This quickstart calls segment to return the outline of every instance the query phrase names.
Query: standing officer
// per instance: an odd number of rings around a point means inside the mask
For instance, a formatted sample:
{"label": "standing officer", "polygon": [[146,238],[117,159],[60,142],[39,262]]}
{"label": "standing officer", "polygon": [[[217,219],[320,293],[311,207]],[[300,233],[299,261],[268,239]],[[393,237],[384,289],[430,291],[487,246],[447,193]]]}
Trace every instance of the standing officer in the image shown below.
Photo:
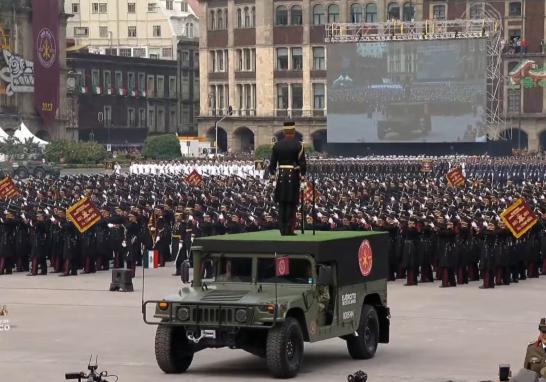
{"label": "standing officer", "polygon": [[279,203],[279,225],[281,236],[294,235],[295,220],[298,202],[300,194],[300,178],[305,176],[306,170],[306,164],[303,144],[296,139],[294,122],[285,122],[283,130],[284,138],[276,143],[273,147],[269,168],[269,171],[272,182],[278,166],[277,182],[274,195],[276,203]]}
{"label": "standing officer", "polygon": [[539,328],[540,334],[538,340],[533,342],[528,345],[524,363],[524,368],[531,370],[539,374],[543,377],[546,377],[546,318],[542,318],[539,324]]}

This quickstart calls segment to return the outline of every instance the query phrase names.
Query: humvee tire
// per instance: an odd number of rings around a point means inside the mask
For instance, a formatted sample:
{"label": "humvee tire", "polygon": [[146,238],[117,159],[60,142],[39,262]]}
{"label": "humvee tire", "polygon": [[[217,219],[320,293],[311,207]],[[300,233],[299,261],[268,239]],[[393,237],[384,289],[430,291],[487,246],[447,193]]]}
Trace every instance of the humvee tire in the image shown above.
{"label": "humvee tire", "polygon": [[155,339],[155,352],[157,364],[163,372],[170,374],[185,372],[189,367],[193,359],[193,351],[189,349],[189,345],[186,336],[185,329],[182,327],[169,326],[160,324],[157,328]]}
{"label": "humvee tire", "polygon": [[40,167],[39,167],[34,170],[34,176],[41,179],[42,178],[46,175],[46,173],[44,169]]}
{"label": "humvee tire", "polygon": [[304,344],[302,331],[298,322],[295,318],[287,317],[285,321],[282,325],[278,325],[269,330],[266,343],[266,363],[272,375],[276,378],[291,378],[296,376],[300,369],[303,360]]}
{"label": "humvee tire", "polygon": [[24,179],[28,178],[29,174],[27,169],[25,168],[20,168],[15,171],[15,175],[20,179]]}
{"label": "humvee tire", "polygon": [[377,313],[374,307],[366,304],[364,304],[362,310],[359,327],[357,331],[358,335],[359,336],[351,335],[347,337],[347,346],[350,356],[354,359],[369,359],[374,357],[378,346],[379,332],[379,322]]}

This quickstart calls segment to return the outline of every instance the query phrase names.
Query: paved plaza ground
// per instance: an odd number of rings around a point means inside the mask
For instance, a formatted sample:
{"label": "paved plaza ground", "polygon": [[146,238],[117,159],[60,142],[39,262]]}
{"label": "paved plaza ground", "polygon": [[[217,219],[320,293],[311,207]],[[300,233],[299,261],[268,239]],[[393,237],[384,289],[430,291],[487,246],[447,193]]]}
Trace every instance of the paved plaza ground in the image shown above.
{"label": "paved plaza ground", "polygon": [[[140,302],[142,283],[141,273],[134,280],[135,293],[108,292],[112,273],[102,272],[97,274],[68,277],[47,276],[27,277],[23,274],[0,276],[0,305],[7,305],[11,330],[0,333],[0,382],[63,381],[65,372],[85,370],[90,353],[99,354],[99,368],[120,376],[119,382],[220,381],[244,381],[270,380],[264,360],[238,350],[206,350],[196,355],[188,373],[181,375],[165,375],[157,367],[154,354],[154,327],[145,325],[142,320]],[[348,355],[344,341],[337,339],[305,346],[304,368],[296,380],[304,381],[345,381],[348,373],[361,369],[369,374],[368,382],[393,381],[469,381],[494,380],[499,363],[510,363],[515,370],[521,367],[528,341],[536,339],[539,318],[546,316],[546,276],[490,290],[478,290],[478,283],[446,289],[439,288],[437,284],[422,284],[416,287],[404,287],[401,281],[389,284],[389,304],[391,308],[391,344],[380,346],[376,358],[366,361],[353,361]],[[180,279],[172,276],[173,267],[147,271],[145,296],[151,299],[174,293],[181,284]]]}

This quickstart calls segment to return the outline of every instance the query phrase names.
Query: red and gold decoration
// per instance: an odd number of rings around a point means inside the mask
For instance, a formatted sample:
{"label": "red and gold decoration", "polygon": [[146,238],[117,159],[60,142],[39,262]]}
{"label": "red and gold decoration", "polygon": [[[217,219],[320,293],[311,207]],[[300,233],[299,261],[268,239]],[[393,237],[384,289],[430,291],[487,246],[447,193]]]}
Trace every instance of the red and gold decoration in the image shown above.
{"label": "red and gold decoration", "polygon": [[447,174],[447,179],[451,186],[456,187],[464,187],[466,180],[464,176],[460,167],[454,167],[454,168],[450,170]]}
{"label": "red and gold decoration", "polygon": [[85,232],[96,224],[101,219],[101,215],[99,210],[95,206],[88,198],[83,198],[72,206],[66,210],[66,215],[68,218],[74,225],[81,234]]}
{"label": "red and gold decoration", "polygon": [[10,198],[14,197],[19,194],[17,187],[13,181],[10,177],[7,177],[0,181],[0,198]]}
{"label": "red and gold decoration", "polygon": [[512,233],[514,237],[518,239],[534,226],[538,220],[529,206],[522,198],[519,198],[499,216]]}

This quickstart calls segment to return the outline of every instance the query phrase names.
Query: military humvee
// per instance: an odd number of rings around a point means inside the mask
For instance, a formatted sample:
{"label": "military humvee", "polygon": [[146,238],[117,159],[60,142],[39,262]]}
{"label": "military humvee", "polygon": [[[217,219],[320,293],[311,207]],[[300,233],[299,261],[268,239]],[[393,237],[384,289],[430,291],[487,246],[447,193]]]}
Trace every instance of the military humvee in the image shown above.
{"label": "military humvee", "polygon": [[52,163],[46,163],[40,160],[35,159],[31,157],[32,158],[19,159],[11,160],[13,161],[0,162],[0,177],[9,176],[16,177],[20,179],[25,179],[32,175],[39,178],[42,178],[48,175],[50,176],[57,177],[60,175],[60,168]]}
{"label": "military humvee", "polygon": [[[264,358],[272,375],[279,378],[289,378],[297,375],[303,360],[304,342],[315,342],[337,337],[346,341],[349,354],[354,359],[373,358],[379,343],[389,343],[389,314],[387,303],[387,234],[379,232],[308,232],[294,236],[282,236],[276,231],[259,232],[209,237],[196,239],[193,246],[194,268],[192,285],[181,289],[177,295],[143,303],[143,314],[145,323],[158,325],[155,340],[155,352],[158,365],[166,373],[183,373],[189,368],[195,353],[203,349],[225,347],[244,350]],[[155,320],[148,320],[146,310],[148,304],[155,304]],[[208,279],[202,277],[204,268],[210,274]]]}

